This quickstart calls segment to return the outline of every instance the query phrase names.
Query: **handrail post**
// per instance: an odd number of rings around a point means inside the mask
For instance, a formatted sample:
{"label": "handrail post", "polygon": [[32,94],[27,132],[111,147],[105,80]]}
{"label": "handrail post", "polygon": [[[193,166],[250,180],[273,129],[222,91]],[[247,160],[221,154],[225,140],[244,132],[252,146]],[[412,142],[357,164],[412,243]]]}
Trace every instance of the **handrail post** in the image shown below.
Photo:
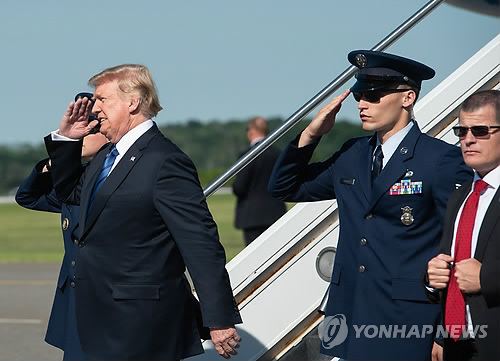
{"label": "handrail post", "polygon": [[[269,135],[262,141],[239,159],[225,172],[211,183],[204,189],[204,193],[207,198],[214,193],[248,164],[261,154],[283,135],[301,120],[329,96],[342,86],[353,76],[356,71],[356,67],[352,65],[342,73],[292,115],[278,128]],[[406,33],[441,4],[445,0],[431,0],[370,50],[383,51]]]}

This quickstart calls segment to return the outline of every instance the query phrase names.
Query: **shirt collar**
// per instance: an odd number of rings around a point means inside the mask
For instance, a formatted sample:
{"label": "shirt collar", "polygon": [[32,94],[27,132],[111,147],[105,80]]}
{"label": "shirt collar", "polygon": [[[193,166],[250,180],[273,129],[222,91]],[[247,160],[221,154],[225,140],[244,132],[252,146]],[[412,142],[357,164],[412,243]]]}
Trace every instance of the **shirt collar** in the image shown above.
{"label": "shirt collar", "polygon": [[400,130],[389,138],[383,145],[376,135],[376,147],[380,145],[382,146],[382,151],[384,156],[383,161],[384,166],[386,165],[402,141],[405,137],[410,131],[414,124],[412,119],[407,126]]}
{"label": "shirt collar", "polygon": [[250,143],[250,146],[253,146],[254,145],[263,139],[264,139],[264,137],[260,137],[255,139]]}
{"label": "shirt collar", "polygon": [[499,165],[483,177],[485,178],[481,178],[478,173],[474,170],[474,182],[475,182],[480,179],[484,181],[488,184],[488,188],[492,188],[496,191],[499,188],[500,184],[500,165]]}
{"label": "shirt collar", "polygon": [[148,130],[154,125],[154,122],[150,119],[129,130],[116,144],[116,147],[120,155],[125,154],[128,150],[137,140],[139,138]]}

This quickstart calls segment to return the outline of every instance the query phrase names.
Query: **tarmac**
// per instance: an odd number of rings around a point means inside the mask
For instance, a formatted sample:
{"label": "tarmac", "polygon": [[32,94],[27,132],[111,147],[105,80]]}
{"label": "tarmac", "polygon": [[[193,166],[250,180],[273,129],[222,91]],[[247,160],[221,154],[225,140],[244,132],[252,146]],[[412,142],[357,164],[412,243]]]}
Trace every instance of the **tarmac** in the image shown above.
{"label": "tarmac", "polygon": [[60,265],[56,264],[43,264],[17,263],[15,264],[0,264],[0,361],[49,361],[62,360],[63,354],[61,350],[45,343],[44,339],[53,299]]}

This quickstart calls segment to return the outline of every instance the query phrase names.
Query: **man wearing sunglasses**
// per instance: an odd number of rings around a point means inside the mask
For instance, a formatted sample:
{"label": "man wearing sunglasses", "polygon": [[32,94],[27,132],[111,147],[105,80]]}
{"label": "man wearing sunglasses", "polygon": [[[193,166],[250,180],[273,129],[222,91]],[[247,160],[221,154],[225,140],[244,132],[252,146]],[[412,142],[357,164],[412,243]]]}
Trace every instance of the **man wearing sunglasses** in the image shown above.
{"label": "man wearing sunglasses", "polygon": [[[320,352],[350,360],[428,360],[431,356],[435,328],[440,318],[440,308],[427,300],[421,279],[428,261],[437,253],[447,201],[451,193],[461,184],[472,177],[472,171],[464,164],[459,148],[421,133],[413,115],[413,106],[418,96],[422,81],[433,77],[435,73],[430,67],[407,58],[380,52],[359,50],[349,53],[348,61],[359,68],[354,86],[323,107],[301,134],[284,149],[274,169],[269,186],[273,196],[285,201],[297,202],[337,199],[340,221],[340,232],[335,263],[325,313],[325,322],[342,314],[348,329],[346,340],[338,345],[323,337]],[[308,164],[321,136],[331,131],[342,103],[351,92],[357,101],[363,129],[376,133],[372,136],[350,139],[330,158],[324,162]],[[323,334],[330,335],[333,330],[325,329]]]}
{"label": "man wearing sunglasses", "polygon": [[495,90],[479,91],[466,99],[461,108],[459,119],[459,125],[453,128],[460,141],[463,157],[467,165],[474,169],[474,179],[467,183],[453,194],[448,205],[439,255],[429,261],[427,270],[429,299],[441,302],[443,309],[443,324],[449,332],[449,336],[444,339],[444,360],[500,360],[500,175],[500,91]]}

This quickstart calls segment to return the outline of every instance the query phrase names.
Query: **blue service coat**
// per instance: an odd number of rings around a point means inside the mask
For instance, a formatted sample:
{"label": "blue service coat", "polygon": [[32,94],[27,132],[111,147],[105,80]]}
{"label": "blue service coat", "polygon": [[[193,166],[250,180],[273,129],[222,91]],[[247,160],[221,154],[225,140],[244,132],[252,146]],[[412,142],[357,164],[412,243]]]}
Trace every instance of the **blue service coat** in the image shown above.
{"label": "blue service coat", "polygon": [[[345,341],[336,345],[341,339],[323,338],[321,353],[352,360],[426,360],[430,358],[433,336],[424,325],[435,326],[439,321],[440,309],[427,301],[421,276],[428,262],[438,251],[447,201],[458,185],[472,177],[472,172],[464,163],[459,148],[423,134],[415,123],[371,187],[372,158],[376,136],[355,138],[346,142],[341,149],[325,162],[308,164],[317,143],[298,148],[296,139],[283,151],[275,167],[269,186],[273,196],[286,201],[295,202],[337,199],[340,219],[340,231],[325,318],[332,325],[344,318],[348,331]],[[422,188],[422,193],[406,194],[390,194],[390,188],[404,180]],[[328,317],[339,315],[336,322]]]}
{"label": "blue service coat", "polygon": [[43,160],[37,164],[29,176],[20,186],[16,194],[16,202],[23,207],[34,210],[50,212],[61,213],[61,223],[63,232],[64,246],[65,251],[58,278],[56,290],[45,339],[46,342],[64,351],[64,360],[85,360],[80,344],[76,323],[75,300],[75,291],[71,284],[75,276],[75,267],[79,247],[74,244],[75,235],[78,230],[79,218],[79,207],[62,203],[56,198],[51,176],[49,172],[40,173],[47,160]]}

